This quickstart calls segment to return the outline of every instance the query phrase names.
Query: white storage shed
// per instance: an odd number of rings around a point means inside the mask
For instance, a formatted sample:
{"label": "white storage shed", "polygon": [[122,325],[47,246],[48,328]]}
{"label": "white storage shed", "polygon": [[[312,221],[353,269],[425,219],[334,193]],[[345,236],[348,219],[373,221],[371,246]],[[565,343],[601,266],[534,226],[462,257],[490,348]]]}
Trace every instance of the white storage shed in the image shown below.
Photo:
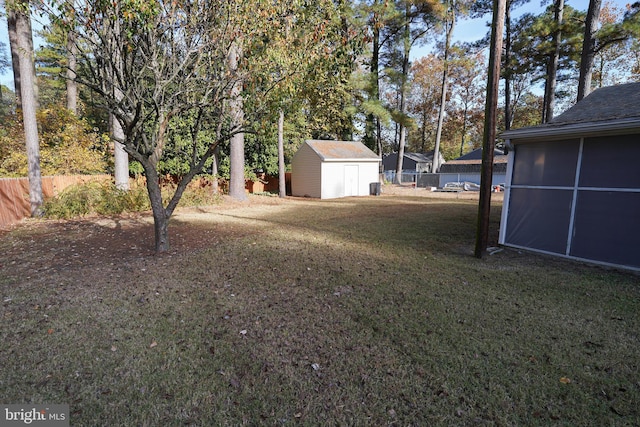
{"label": "white storage shed", "polygon": [[380,157],[360,142],[350,141],[308,140],[301,146],[292,159],[292,170],[291,183],[293,196],[308,197],[327,199],[354,196],[364,196],[370,194],[371,184],[379,185]]}

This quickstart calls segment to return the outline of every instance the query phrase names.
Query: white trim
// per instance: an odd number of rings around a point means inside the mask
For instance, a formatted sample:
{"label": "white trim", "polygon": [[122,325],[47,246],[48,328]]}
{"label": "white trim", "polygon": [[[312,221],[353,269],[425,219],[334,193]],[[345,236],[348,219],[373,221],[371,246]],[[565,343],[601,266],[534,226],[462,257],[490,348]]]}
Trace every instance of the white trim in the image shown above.
{"label": "white trim", "polygon": [[[515,158],[515,151],[511,148],[508,153],[507,169],[506,174],[505,191],[502,208],[499,234],[498,243],[502,245],[505,243],[507,227],[509,206],[511,187],[512,178]],[[507,139],[506,143],[508,146],[511,142]]]}
{"label": "white trim", "polygon": [[571,252],[572,241],[575,233],[574,227],[577,199],[579,188],[579,182],[581,171],[582,161],[584,142],[584,138],[581,138],[580,141],[577,162],[574,183],[570,216],[569,220],[568,231],[565,255],[569,255]]}
{"label": "white trim", "polygon": [[529,252],[536,253],[582,262],[587,264],[610,267],[618,269],[630,270],[633,271],[640,272],[640,267],[629,266],[621,264],[617,264],[578,257],[569,255],[565,255],[561,253],[552,252],[533,248],[510,244],[503,244],[503,246],[516,249],[523,250]]}
{"label": "white trim", "polygon": [[607,192],[634,193],[640,193],[640,188],[610,187],[588,187],[578,186],[574,187],[564,186],[552,186],[530,185],[511,185],[510,188],[513,189],[530,189],[553,190],[559,190],[572,191],[575,189],[579,191]]}
{"label": "white trim", "polygon": [[518,143],[521,141],[533,142],[531,141],[544,141],[568,138],[588,137],[612,135],[633,134],[640,132],[640,120],[636,117],[634,118],[622,119],[614,121],[593,122],[555,125],[544,125],[506,131],[499,135],[503,138],[511,140],[512,143]]}
{"label": "white trim", "polygon": [[370,158],[322,158],[323,163],[324,162],[372,162],[379,163],[382,161],[378,158],[374,158],[376,159]]}

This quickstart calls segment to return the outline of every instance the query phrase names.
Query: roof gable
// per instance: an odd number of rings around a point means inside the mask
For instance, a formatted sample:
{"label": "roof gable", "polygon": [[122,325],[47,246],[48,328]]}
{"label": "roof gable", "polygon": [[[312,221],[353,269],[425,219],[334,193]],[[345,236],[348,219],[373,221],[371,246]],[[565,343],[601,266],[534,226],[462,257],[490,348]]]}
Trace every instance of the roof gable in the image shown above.
{"label": "roof gable", "polygon": [[354,141],[313,140],[308,140],[304,142],[323,160],[355,160],[380,161],[380,157],[362,143]]}

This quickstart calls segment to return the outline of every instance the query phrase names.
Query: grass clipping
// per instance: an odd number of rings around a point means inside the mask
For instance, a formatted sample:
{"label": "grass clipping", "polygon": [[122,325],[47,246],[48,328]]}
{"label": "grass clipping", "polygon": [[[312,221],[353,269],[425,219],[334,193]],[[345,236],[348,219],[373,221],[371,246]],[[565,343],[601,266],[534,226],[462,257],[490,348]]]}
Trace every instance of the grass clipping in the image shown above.
{"label": "grass clipping", "polygon": [[[72,425],[274,425],[298,423],[309,425],[528,425],[637,425],[640,418],[639,331],[640,295],[636,276],[507,250],[481,261],[471,257],[477,207],[474,201],[385,196],[331,201],[296,200],[179,212],[170,228],[174,252],[160,257],[152,255],[152,229],[149,221],[76,221],[24,226],[2,236],[1,312],[0,395],[9,403],[69,403]],[[497,229],[499,206],[495,207],[492,229]]]}

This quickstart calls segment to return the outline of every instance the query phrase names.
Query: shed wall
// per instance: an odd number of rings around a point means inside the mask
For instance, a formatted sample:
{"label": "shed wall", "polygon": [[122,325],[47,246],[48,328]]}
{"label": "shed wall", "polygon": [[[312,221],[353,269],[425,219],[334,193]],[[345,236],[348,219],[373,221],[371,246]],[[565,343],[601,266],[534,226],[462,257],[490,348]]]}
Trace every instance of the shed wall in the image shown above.
{"label": "shed wall", "polygon": [[292,180],[291,184],[292,196],[321,198],[321,165],[322,161],[319,157],[309,146],[305,144],[298,150],[292,160]]}

